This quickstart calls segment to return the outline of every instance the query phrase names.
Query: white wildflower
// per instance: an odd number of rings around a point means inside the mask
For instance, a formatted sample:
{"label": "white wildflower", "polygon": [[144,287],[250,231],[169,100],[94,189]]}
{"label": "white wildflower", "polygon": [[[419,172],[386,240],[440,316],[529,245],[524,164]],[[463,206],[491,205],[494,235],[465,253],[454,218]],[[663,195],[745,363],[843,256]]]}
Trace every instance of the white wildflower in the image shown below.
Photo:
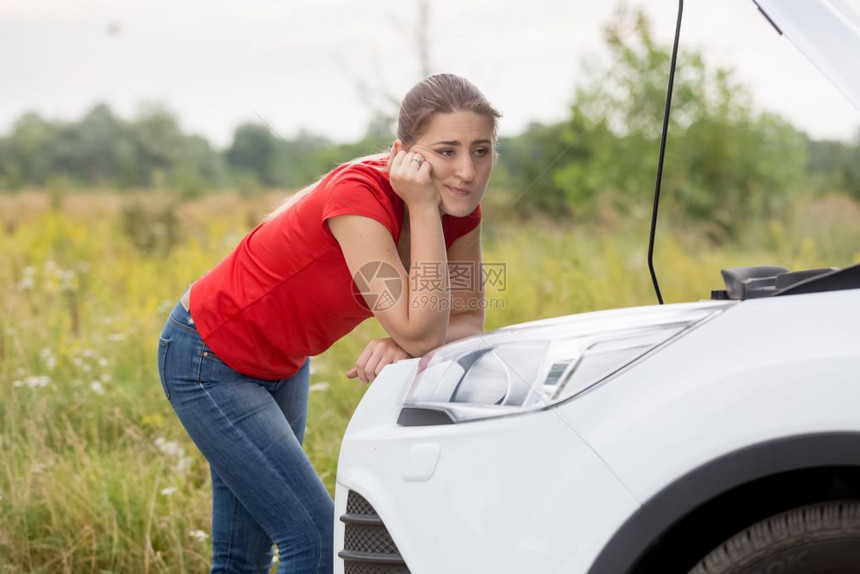
{"label": "white wildflower", "polygon": [[165,455],[177,458],[183,457],[185,453],[184,448],[181,447],[177,441],[169,441],[161,437],[157,437],[154,442],[157,448]]}
{"label": "white wildflower", "polygon": [[208,535],[205,531],[197,529],[199,530],[193,530],[189,532],[189,536],[194,539],[200,541],[204,541],[208,539]]}
{"label": "white wildflower", "polygon": [[60,271],[58,278],[59,280],[59,286],[61,290],[66,291],[73,291],[77,288],[78,284],[77,275],[75,271],[70,269],[71,270]]}
{"label": "white wildflower", "polygon": [[167,487],[161,490],[160,494],[164,496],[169,496],[173,495],[176,491],[176,487],[170,486],[172,487]]}
{"label": "white wildflower", "polygon": [[123,341],[126,337],[127,336],[123,333],[112,333],[114,334],[110,334],[107,338],[109,342],[118,342]]}
{"label": "white wildflower", "polygon": [[93,381],[90,386],[91,390],[97,395],[102,396],[106,393],[104,388],[99,381]]}
{"label": "white wildflower", "polygon": [[41,463],[35,463],[37,464],[32,465],[29,470],[31,474],[41,474],[45,469],[46,467],[47,466]]}
{"label": "white wildflower", "polygon": [[23,268],[23,275],[21,280],[18,284],[18,289],[24,291],[33,289],[35,285],[35,268],[30,266]]}
{"label": "white wildflower", "polygon": [[54,370],[56,367],[56,357],[52,356],[46,358],[45,363],[46,363],[46,367],[50,370]]}
{"label": "white wildflower", "polygon": [[31,388],[42,388],[46,386],[51,382],[51,378],[46,375],[41,375],[37,376],[29,376],[24,379],[24,384]]}
{"label": "white wildflower", "polygon": [[192,458],[187,456],[183,456],[178,458],[173,470],[175,474],[180,475],[186,475],[191,468]]}
{"label": "white wildflower", "polygon": [[100,381],[106,383],[111,381],[113,377],[109,374],[105,373],[100,376]]}
{"label": "white wildflower", "polygon": [[328,382],[322,381],[309,385],[309,392],[322,392],[328,390],[329,386],[330,386]]}
{"label": "white wildflower", "polygon": [[13,381],[13,387],[18,388],[23,386],[24,384],[24,382],[20,380],[17,380]]}
{"label": "white wildflower", "polygon": [[104,368],[108,366],[108,362],[107,359],[102,357],[103,358],[99,358],[97,362],[100,367]]}

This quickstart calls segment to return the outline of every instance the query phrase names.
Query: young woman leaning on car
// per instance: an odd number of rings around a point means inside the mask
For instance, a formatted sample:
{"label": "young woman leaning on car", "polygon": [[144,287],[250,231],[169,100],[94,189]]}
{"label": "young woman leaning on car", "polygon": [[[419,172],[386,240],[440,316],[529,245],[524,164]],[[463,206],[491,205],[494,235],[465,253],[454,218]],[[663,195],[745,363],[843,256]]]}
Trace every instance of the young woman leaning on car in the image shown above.
{"label": "young woman leaning on car", "polygon": [[[410,356],[419,356],[442,344],[483,330],[482,289],[479,281],[468,290],[449,291],[448,260],[480,266],[480,206],[494,162],[498,113],[471,83],[451,74],[431,76],[414,87],[401,103],[397,138],[388,154],[355,160],[338,168],[289,199],[246,236],[222,262],[194,282],[171,313],[160,336],[158,362],[163,390],[189,435],[210,463],[213,493],[213,572],[269,572],[273,543],[279,549],[279,573],[326,573],[332,570],[333,502],[301,448],[307,412],[310,356],[320,353],[370,315],[376,316],[390,337],[370,341],[347,376],[370,383],[385,365]],[[435,281],[419,276],[435,269],[445,270]]]}

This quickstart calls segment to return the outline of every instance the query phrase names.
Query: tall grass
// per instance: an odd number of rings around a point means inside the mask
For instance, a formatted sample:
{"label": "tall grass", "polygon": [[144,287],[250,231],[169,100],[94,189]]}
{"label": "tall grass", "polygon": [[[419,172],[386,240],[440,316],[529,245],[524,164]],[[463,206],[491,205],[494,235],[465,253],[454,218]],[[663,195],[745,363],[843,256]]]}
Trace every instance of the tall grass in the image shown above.
{"label": "tall grass", "polygon": [[[225,193],[179,206],[153,192],[123,199],[108,193],[65,197],[61,207],[36,192],[0,197],[0,294],[0,572],[98,573],[206,572],[209,565],[209,477],[207,465],[183,431],[162,394],[155,367],[156,335],[185,286],[223,257],[274,202],[274,197],[248,201]],[[648,230],[643,222],[616,221],[585,225],[544,221],[518,222],[497,220],[485,219],[485,261],[505,264],[506,282],[489,288],[487,295],[498,303],[487,312],[487,328],[561,314],[655,302],[645,263]],[[786,220],[752,225],[742,242],[725,248],[711,245],[693,230],[668,225],[659,230],[656,260],[664,296],[669,302],[707,298],[711,289],[720,287],[720,267],[777,262],[793,268],[860,263],[860,208],[849,200],[833,197],[802,203]],[[383,335],[378,325],[369,320],[313,362],[311,406],[305,448],[329,490],[333,491],[340,438],[365,386],[344,377],[368,339]]]}

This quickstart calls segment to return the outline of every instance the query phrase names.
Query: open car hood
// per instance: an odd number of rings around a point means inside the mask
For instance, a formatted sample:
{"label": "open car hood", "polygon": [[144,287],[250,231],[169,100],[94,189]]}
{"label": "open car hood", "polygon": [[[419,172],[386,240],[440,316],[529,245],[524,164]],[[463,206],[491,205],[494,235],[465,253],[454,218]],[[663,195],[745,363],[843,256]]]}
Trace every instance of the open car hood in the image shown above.
{"label": "open car hood", "polygon": [[786,37],[860,110],[860,69],[857,62],[860,55],[860,0],[753,0],[776,28]]}

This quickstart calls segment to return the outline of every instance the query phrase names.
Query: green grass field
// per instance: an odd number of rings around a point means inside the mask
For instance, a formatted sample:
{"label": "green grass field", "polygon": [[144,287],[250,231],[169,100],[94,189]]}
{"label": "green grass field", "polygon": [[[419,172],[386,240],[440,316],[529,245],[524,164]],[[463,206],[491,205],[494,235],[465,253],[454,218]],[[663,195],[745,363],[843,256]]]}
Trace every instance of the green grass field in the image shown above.
{"label": "green grass field", "polygon": [[[207,466],[178,423],[162,393],[155,366],[157,336],[168,312],[187,285],[223,257],[275,201],[276,195],[245,201],[225,192],[175,207],[155,192],[124,196],[95,192],[51,200],[42,193],[26,192],[0,197],[0,294],[0,572],[100,573],[207,572],[209,565],[209,478]],[[656,302],[646,267],[647,222],[619,221],[586,224],[495,219],[488,205],[484,226],[485,261],[506,264],[505,290],[490,288],[486,296],[500,302],[487,314],[487,328],[556,315]],[[860,206],[843,198],[831,197],[803,202],[784,221],[750,224],[745,238],[731,246],[716,247],[683,226],[661,225],[656,252],[657,269],[666,302],[702,299],[721,286],[720,267],[776,263],[795,269],[818,266],[844,266],[860,260]],[[306,450],[328,488],[333,492],[340,439],[365,386],[344,376],[368,340],[383,333],[371,319],[314,361]]]}

